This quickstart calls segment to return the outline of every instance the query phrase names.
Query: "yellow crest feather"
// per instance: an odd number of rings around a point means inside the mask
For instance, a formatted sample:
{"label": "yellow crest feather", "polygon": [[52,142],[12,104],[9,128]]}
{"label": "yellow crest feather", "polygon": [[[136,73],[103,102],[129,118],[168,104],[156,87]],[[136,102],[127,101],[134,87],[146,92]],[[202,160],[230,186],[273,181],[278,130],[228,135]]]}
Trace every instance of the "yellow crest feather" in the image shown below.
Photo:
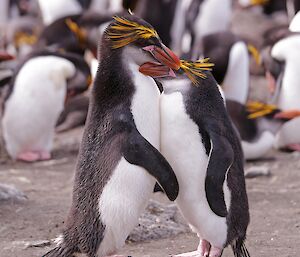
{"label": "yellow crest feather", "polygon": [[75,35],[79,43],[82,45],[85,43],[86,39],[86,34],[84,30],[79,27],[77,23],[74,22],[70,19],[66,19],[65,22],[68,27]]}
{"label": "yellow crest feather", "polygon": [[260,65],[261,63],[261,57],[258,49],[253,45],[252,44],[248,44],[247,47],[249,52],[250,52],[254,59],[257,65]]}
{"label": "yellow crest feather", "polygon": [[270,0],[251,0],[251,5],[263,5],[267,4]]}
{"label": "yellow crest feather", "polygon": [[191,61],[181,60],[181,66],[180,66],[184,71],[190,80],[196,85],[198,84],[197,77],[204,79],[208,76],[201,71],[211,71],[214,65],[213,63],[209,63],[209,58],[205,58],[205,59],[198,60],[194,62]]}
{"label": "yellow crest feather", "polygon": [[277,107],[277,106],[269,104],[262,103],[257,101],[250,101],[252,102],[248,102],[246,106],[247,112],[249,112],[248,119],[254,119],[265,116],[266,115],[271,113],[278,108]]}
{"label": "yellow crest feather", "polygon": [[32,34],[30,34],[23,32],[17,32],[14,36],[14,42],[15,46],[19,47],[23,44],[34,45],[37,41],[37,36]]}
{"label": "yellow crest feather", "polygon": [[108,31],[107,32],[108,38],[113,42],[112,47],[116,49],[116,48],[120,48],[129,44],[135,41],[140,38],[143,39],[147,39],[153,37],[159,38],[157,37],[159,37],[156,31],[152,28],[150,28],[129,20],[125,18],[114,16],[113,18],[115,19],[116,23],[110,26]]}

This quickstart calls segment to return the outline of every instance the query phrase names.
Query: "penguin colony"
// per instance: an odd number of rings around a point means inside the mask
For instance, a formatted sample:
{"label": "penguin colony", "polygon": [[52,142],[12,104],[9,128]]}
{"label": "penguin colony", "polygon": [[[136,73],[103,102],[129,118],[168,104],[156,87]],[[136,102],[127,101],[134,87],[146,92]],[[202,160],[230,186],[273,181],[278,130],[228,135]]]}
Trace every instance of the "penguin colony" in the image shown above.
{"label": "penguin colony", "polygon": [[[244,161],[262,158],[273,148],[300,152],[300,138],[296,128],[300,125],[300,104],[297,72],[300,64],[300,24],[299,1],[262,1],[238,0],[240,6],[258,8],[266,15],[275,16],[283,13],[289,19],[289,23],[267,29],[260,43],[233,33],[230,29],[233,6],[233,0],[116,1],[98,0],[36,0],[14,1],[5,0],[0,3],[2,25],[14,19],[0,41],[1,131],[6,151],[11,159],[28,162],[44,161],[52,158],[54,134],[84,124],[84,131],[75,171],[72,204],[62,233],[57,239],[57,245],[43,257],[69,257],[76,256],[101,257],[114,255],[123,246],[127,237],[136,225],[157,183],[171,201],[175,201],[186,221],[199,238],[198,248],[193,252],[176,255],[190,257],[221,257],[225,247],[230,246],[235,257],[250,257],[245,243],[249,218],[249,209],[244,174]],[[249,101],[250,75],[256,67],[266,78],[270,96],[267,102]],[[0,185],[0,194],[8,189],[6,185]],[[134,10],[135,15],[127,13],[126,9]]]}

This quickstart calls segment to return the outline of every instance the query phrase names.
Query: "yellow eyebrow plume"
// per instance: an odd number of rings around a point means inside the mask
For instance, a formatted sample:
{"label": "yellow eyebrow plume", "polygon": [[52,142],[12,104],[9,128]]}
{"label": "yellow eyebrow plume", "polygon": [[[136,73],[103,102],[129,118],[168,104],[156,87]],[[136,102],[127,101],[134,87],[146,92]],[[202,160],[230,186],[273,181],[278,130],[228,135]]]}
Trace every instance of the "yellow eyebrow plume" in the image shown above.
{"label": "yellow eyebrow plume", "polygon": [[85,43],[86,38],[86,34],[83,29],[80,28],[77,23],[73,22],[72,20],[68,18],[68,19],[65,20],[65,22],[68,27],[75,35],[79,43],[82,45]]}
{"label": "yellow eyebrow plume", "polygon": [[248,102],[246,106],[247,112],[249,112],[248,119],[254,119],[265,116],[266,115],[271,113],[278,108],[277,107],[277,106],[269,104],[262,103],[257,101],[250,101],[252,102]]}
{"label": "yellow eyebrow plume", "polygon": [[207,77],[202,71],[204,70],[207,71],[211,71],[214,65],[213,63],[209,63],[209,58],[205,58],[205,59],[198,60],[194,62],[191,61],[181,60],[181,66],[180,66],[184,71],[190,80],[196,85],[198,84],[197,77],[204,79]]}
{"label": "yellow eyebrow plume", "polygon": [[250,52],[254,59],[257,65],[260,65],[261,63],[261,57],[258,49],[253,45],[252,44],[248,44],[247,47],[249,52]]}
{"label": "yellow eyebrow plume", "polygon": [[251,5],[264,5],[268,3],[270,1],[268,0],[251,0]]}
{"label": "yellow eyebrow plume", "polygon": [[116,22],[112,25],[111,25],[106,33],[107,33],[109,39],[113,42],[112,47],[116,49],[116,48],[120,48],[129,44],[135,41],[140,38],[143,39],[147,39],[153,37],[159,38],[157,37],[159,37],[156,31],[152,28],[150,28],[129,20],[125,18],[115,16],[114,18]]}

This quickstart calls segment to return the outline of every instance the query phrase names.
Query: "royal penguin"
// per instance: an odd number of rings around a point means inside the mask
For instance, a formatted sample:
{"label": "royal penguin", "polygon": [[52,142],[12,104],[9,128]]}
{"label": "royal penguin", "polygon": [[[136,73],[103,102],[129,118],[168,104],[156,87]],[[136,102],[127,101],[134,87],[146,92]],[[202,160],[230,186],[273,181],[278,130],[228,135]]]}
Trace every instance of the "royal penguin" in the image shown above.
{"label": "royal penguin", "polygon": [[46,254],[47,257],[70,257],[78,253],[91,257],[97,256],[101,257],[113,254],[124,245],[126,238],[137,223],[139,217],[152,193],[156,180],[160,183],[170,200],[175,200],[179,189],[176,177],[171,167],[158,150],[160,146],[160,115],[159,104],[160,92],[155,82],[151,77],[143,75],[139,70],[140,66],[145,63],[151,63],[149,69],[154,69],[157,76],[173,75],[170,68],[179,69],[180,61],[170,50],[161,43],[157,33],[150,24],[134,16],[117,17],[108,27],[103,35],[100,47],[101,59],[92,89],[89,110],[76,168],[72,205],[66,222],[66,226],[56,248]]}
{"label": "royal penguin", "polygon": [[190,11],[194,13],[194,9],[196,5],[197,10],[196,15],[193,20],[189,19],[187,26],[191,29],[192,39],[193,37],[191,51],[193,59],[197,59],[202,51],[202,38],[207,35],[218,32],[227,31],[230,29],[232,14],[232,0],[225,0],[221,1],[217,0],[192,0],[198,4],[195,5],[191,4],[191,9]]}
{"label": "royal penguin", "polygon": [[178,180],[180,189],[176,202],[184,217],[190,225],[193,231],[197,233],[200,239],[198,251],[190,253],[181,254],[177,256],[203,256],[218,257],[222,255],[224,247],[231,244],[235,256],[240,257],[250,256],[244,244],[249,218],[248,202],[245,184],[243,164],[243,155],[239,139],[233,127],[225,108],[224,101],[215,80],[209,71],[200,71],[211,67],[206,61],[194,63],[183,61],[181,66],[187,73],[193,82],[184,77],[169,81],[162,81],[164,90],[160,100],[161,122],[161,152],[173,168]]}
{"label": "royal penguin", "polygon": [[223,32],[213,33],[204,37],[202,41],[203,52],[202,53],[203,56],[209,56],[211,62],[214,63],[213,75],[218,83],[222,87],[226,100],[230,100],[238,102],[244,105],[247,101],[250,84],[250,74],[249,61],[250,61],[248,45],[245,41],[233,33],[228,31],[229,32]]}
{"label": "royal penguin", "polygon": [[[285,64],[282,66],[280,79],[277,79],[276,83],[277,83],[280,89],[275,89],[279,92],[275,96],[274,102],[280,109],[284,111],[288,111],[299,110],[300,106],[299,95],[300,95],[299,80],[297,75],[298,73],[300,62],[300,53],[299,49],[300,39],[300,35],[296,33],[296,34],[286,37],[280,40],[272,47],[271,51],[271,55],[273,59],[280,63]],[[299,125],[300,117],[296,117],[285,124],[276,135],[276,140],[275,144],[276,148],[288,148],[294,150],[300,150],[299,143],[300,145],[300,139],[298,131],[297,133],[297,128]]]}
{"label": "royal penguin", "polygon": [[90,70],[88,65],[80,56],[64,53],[55,53],[45,50],[41,52],[35,52],[28,56],[16,71],[10,83],[10,91],[5,102],[2,123],[3,135],[7,151],[11,158],[29,162],[50,159],[51,155],[55,125],[59,115],[63,110],[65,101],[67,97],[75,95],[84,91],[88,88],[88,82],[90,74]]}
{"label": "royal penguin", "polygon": [[292,32],[300,32],[300,12],[299,10],[292,20],[289,26],[289,30]]}
{"label": "royal penguin", "polygon": [[68,15],[72,15],[79,14],[81,13],[83,9],[79,2],[76,0],[63,0],[65,1],[57,0],[50,0],[52,1],[44,0],[38,0],[40,10],[44,25],[48,25],[60,18]]}
{"label": "royal penguin", "polygon": [[39,36],[38,40],[35,47],[39,49],[43,49],[45,47],[51,47],[55,49],[59,49],[62,48],[66,51],[75,53],[83,55],[87,49],[93,53],[96,58],[97,56],[97,46],[99,38],[98,28],[102,25],[108,23],[106,22],[111,22],[112,18],[110,15],[103,14],[103,15],[93,12],[86,12],[79,14],[66,16],[58,19],[49,25],[44,28]]}
{"label": "royal penguin", "polygon": [[285,123],[295,117],[299,116],[300,111],[288,112],[279,110],[275,105],[254,101],[249,101],[246,105],[242,105],[234,101],[226,101],[226,108],[234,125],[239,133],[245,160],[257,160],[265,157],[274,146],[276,134]]}

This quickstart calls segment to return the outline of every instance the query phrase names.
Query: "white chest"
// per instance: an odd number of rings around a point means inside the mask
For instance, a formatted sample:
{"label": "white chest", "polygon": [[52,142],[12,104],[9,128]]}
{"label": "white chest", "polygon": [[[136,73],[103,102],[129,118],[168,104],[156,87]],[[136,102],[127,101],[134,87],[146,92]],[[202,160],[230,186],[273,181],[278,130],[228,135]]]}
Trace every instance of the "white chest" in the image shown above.
{"label": "white chest", "polygon": [[159,101],[160,93],[153,79],[138,72],[138,66],[134,64],[130,64],[129,68],[132,72],[133,76],[132,78],[136,89],[132,100],[131,109],[133,115],[134,121],[138,130],[151,144],[157,148],[159,148],[159,140],[160,122],[159,105]]}
{"label": "white chest", "polygon": [[174,170],[179,183],[179,195],[176,202],[184,217],[200,237],[209,241],[216,246],[221,247],[225,243],[227,235],[227,228],[225,219],[214,214],[208,204],[205,191],[205,184],[206,172],[209,158],[206,154],[205,148],[202,142],[202,137],[199,133],[199,128],[189,116],[186,112],[182,94],[179,92],[175,92],[168,95],[161,95],[161,151]]}

